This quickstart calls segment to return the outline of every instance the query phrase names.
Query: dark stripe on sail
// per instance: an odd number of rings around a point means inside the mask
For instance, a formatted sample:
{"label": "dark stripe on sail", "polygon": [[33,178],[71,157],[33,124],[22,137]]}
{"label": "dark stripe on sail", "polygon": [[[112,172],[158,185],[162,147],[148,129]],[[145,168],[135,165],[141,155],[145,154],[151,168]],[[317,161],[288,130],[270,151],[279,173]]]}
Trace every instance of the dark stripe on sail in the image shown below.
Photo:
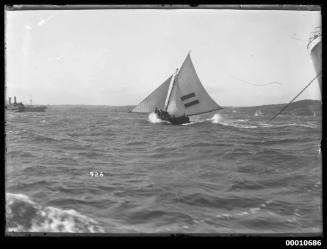
{"label": "dark stripe on sail", "polygon": [[195,93],[191,93],[186,95],[185,95],[181,97],[182,102],[183,101],[187,99],[191,98],[195,96]]}
{"label": "dark stripe on sail", "polygon": [[184,104],[184,105],[186,108],[196,104],[197,104],[201,103],[197,100],[194,100],[194,101]]}

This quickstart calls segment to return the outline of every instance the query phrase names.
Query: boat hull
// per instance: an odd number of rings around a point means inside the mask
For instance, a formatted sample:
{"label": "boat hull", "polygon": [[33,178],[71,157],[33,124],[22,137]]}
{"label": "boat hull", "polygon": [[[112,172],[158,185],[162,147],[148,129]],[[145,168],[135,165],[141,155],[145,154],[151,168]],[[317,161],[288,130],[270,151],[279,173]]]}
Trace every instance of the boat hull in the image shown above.
{"label": "boat hull", "polygon": [[190,123],[190,121],[188,117],[179,117],[177,118],[173,118],[166,120],[168,121],[172,124],[175,125],[179,125],[187,123]]}
{"label": "boat hull", "polygon": [[8,105],[10,106],[6,106],[6,110],[8,111],[17,112],[46,112],[44,111],[48,108],[45,106],[22,106],[12,105]]}
{"label": "boat hull", "polygon": [[4,108],[8,111],[15,112],[20,112],[24,111],[24,107],[23,105],[19,105],[11,104],[13,105],[9,105]]}
{"label": "boat hull", "polygon": [[179,125],[187,123],[190,123],[190,121],[189,117],[185,116],[177,117],[173,117],[166,112],[162,112],[164,113],[157,113],[157,115],[160,120],[167,121],[174,125]]}

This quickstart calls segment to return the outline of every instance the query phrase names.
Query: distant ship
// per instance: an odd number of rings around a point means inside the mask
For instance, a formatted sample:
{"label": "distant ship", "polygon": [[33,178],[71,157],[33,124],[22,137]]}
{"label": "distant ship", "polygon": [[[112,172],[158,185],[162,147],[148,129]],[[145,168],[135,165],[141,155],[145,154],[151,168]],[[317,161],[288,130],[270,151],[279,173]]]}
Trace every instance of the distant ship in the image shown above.
{"label": "distant ship", "polygon": [[190,122],[189,116],[206,113],[222,109],[209,95],[201,83],[196,73],[195,69],[191,60],[190,53],[188,53],[180,69],[179,69],[147,97],[132,110],[132,112],[148,113],[155,112],[159,119],[169,122],[176,125]]}
{"label": "distant ship", "polygon": [[[319,26],[314,29],[314,30],[310,35],[309,41],[307,45],[307,48],[310,54],[314,67],[316,74],[317,75],[321,73],[322,53],[321,34],[321,30],[320,26]],[[321,74],[317,79],[319,84],[320,90],[321,92],[322,83],[322,79]]]}
{"label": "distant ship", "polygon": [[254,114],[254,116],[263,116],[263,112],[260,110],[256,110]]}
{"label": "distant ship", "polygon": [[14,103],[11,103],[11,97],[9,97],[9,101],[7,105],[5,107],[6,110],[16,112],[44,112],[47,108],[47,106],[39,105],[25,105],[21,102],[17,102],[16,99],[16,97],[14,97]]}

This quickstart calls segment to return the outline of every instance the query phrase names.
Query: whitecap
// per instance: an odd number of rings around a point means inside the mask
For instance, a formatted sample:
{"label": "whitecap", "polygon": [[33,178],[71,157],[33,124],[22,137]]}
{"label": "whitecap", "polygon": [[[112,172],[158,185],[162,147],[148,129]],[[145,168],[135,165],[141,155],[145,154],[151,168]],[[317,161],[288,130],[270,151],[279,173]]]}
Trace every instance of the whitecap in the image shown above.
{"label": "whitecap", "polygon": [[260,208],[251,208],[250,211],[252,214],[256,213],[261,210],[260,209]]}
{"label": "whitecap", "polygon": [[212,122],[212,123],[217,124],[221,122],[223,118],[222,117],[220,114],[216,113],[217,114],[214,114],[212,118],[208,119],[209,120],[213,121]]}
{"label": "whitecap", "polygon": [[82,214],[77,211],[72,209],[66,210],[54,207],[43,207],[31,200],[28,196],[21,194],[6,193],[6,212],[7,230],[10,232],[56,232],[79,233],[101,233],[105,232],[104,228],[99,225],[98,222],[91,218]]}
{"label": "whitecap", "polygon": [[159,119],[156,113],[150,113],[148,117],[149,122],[154,123],[161,123],[166,122],[164,123],[168,123],[170,122]]}

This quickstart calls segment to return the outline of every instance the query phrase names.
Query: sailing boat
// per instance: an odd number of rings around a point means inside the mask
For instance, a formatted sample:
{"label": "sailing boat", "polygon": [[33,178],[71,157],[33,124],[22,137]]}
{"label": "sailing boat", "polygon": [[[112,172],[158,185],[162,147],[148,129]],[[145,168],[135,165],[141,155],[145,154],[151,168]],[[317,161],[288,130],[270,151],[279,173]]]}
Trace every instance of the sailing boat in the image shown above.
{"label": "sailing boat", "polygon": [[164,82],[147,97],[134,108],[131,112],[146,113],[150,113],[155,112],[159,119],[169,122],[176,125],[190,122],[189,116],[206,113],[222,109],[209,95],[201,83],[196,73],[195,69],[191,60],[190,53],[188,53],[180,69],[179,69]]}
{"label": "sailing boat", "polygon": [[254,114],[254,116],[259,117],[257,116],[262,116],[263,114],[261,110],[256,110]]}

